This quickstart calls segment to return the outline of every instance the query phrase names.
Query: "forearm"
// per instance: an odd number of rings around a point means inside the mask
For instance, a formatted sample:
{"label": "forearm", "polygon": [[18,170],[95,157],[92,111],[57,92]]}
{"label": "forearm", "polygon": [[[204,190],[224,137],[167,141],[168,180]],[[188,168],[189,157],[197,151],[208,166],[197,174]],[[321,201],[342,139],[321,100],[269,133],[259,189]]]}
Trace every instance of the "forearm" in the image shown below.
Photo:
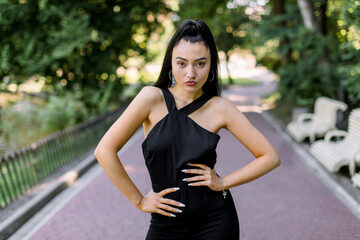
{"label": "forearm", "polygon": [[252,181],[264,175],[280,165],[280,160],[276,154],[272,156],[265,155],[257,158],[248,164],[244,167],[228,175],[223,178],[224,184],[224,189],[228,189],[247,183]]}
{"label": "forearm", "polygon": [[138,208],[143,198],[142,194],[133,182],[128,175],[119,158],[117,153],[109,153],[105,154],[96,154],[96,158],[110,179],[113,183],[128,200],[132,203]]}

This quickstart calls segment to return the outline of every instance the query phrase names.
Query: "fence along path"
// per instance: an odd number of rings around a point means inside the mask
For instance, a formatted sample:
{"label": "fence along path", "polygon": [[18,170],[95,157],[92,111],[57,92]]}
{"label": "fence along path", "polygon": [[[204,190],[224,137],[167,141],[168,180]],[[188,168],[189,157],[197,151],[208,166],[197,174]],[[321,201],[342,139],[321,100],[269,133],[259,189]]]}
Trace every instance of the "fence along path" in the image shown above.
{"label": "fence along path", "polygon": [[0,157],[0,210],[17,200],[26,192],[40,182],[44,178],[66,164],[80,156],[94,147],[106,131],[123,111],[124,106],[114,111],[108,112],[83,122],[72,127],[53,134],[46,138],[34,143],[29,146],[20,149]]}

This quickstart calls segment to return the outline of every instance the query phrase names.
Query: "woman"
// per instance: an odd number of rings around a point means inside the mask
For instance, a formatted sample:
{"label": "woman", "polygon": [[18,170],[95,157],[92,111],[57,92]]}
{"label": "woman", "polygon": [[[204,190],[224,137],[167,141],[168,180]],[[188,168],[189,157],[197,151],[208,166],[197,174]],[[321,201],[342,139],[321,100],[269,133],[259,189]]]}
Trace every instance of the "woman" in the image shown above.
{"label": "woman", "polygon": [[[268,141],[231,102],[221,97],[218,79],[218,55],[213,37],[207,25],[203,21],[185,20],[180,25],[170,42],[166,52],[159,78],[154,86],[144,87],[120,117],[102,138],[95,151],[95,156],[109,177],[116,186],[137,208],[152,215],[150,227],[146,239],[206,239],[223,240],[239,239],[239,224],[233,200],[228,189],[251,181],[269,172],[281,163],[277,153]],[[141,125],[143,124],[145,139],[142,145],[144,157],[152,182],[152,190],[144,197],[128,176],[118,157],[117,153]],[[216,147],[220,137],[217,133],[223,128],[229,130],[256,158],[244,167],[223,177],[217,175],[214,167],[216,160]]]}

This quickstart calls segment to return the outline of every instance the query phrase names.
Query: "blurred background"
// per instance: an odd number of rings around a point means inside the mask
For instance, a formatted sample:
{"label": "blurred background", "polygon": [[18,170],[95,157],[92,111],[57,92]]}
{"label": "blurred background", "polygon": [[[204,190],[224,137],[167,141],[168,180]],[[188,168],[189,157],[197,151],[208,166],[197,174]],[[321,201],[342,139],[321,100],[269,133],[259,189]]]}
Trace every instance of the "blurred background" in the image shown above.
{"label": "blurred background", "polygon": [[243,78],[241,73],[259,67],[268,68],[280,78],[278,91],[263,99],[273,107],[273,111],[285,123],[290,120],[292,110],[297,107],[312,107],[316,98],[326,96],[344,101],[350,106],[348,112],[360,105],[360,1],[348,0],[218,0],[211,1],[197,0],[87,0],[70,1],[66,0],[20,0],[16,1],[0,0],[0,156],[30,145],[50,135],[118,108],[130,101],[141,88],[156,81],[168,41],[180,21],[187,18],[203,20],[208,24],[214,35],[220,55],[220,72],[224,87],[235,84],[246,85],[260,84],[250,79]]}

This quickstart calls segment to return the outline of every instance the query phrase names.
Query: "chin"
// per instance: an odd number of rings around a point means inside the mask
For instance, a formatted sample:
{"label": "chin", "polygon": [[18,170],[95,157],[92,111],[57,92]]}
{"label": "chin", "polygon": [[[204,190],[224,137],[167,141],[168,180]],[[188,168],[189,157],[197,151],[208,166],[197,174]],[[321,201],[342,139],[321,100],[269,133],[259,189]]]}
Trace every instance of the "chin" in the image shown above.
{"label": "chin", "polygon": [[196,85],[194,86],[189,86],[185,84],[184,83],[184,88],[189,91],[194,92],[196,92],[202,89],[202,86],[200,86],[200,87]]}
{"label": "chin", "polygon": [[198,82],[194,85],[193,86],[189,85],[184,82],[183,85],[186,89],[191,89],[196,91],[197,90],[201,89],[204,84],[203,84],[199,82]]}

